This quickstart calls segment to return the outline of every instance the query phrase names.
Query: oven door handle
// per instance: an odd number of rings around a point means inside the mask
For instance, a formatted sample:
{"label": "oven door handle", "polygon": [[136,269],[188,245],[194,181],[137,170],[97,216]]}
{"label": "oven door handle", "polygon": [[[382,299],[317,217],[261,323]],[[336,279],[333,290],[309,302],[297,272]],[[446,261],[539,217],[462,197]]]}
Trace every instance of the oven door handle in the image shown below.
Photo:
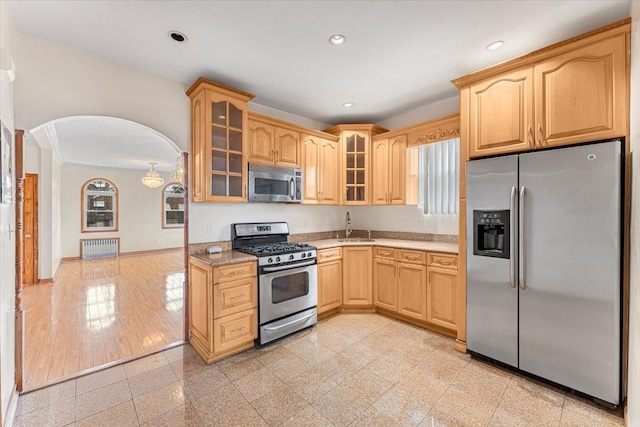
{"label": "oven door handle", "polygon": [[292,177],[290,181],[290,193],[289,195],[292,200],[294,200],[296,192],[296,188],[295,177]]}
{"label": "oven door handle", "polygon": [[315,259],[314,261],[309,261],[292,265],[288,265],[276,267],[263,267],[263,271],[266,272],[274,272],[291,269],[295,268],[300,267],[308,266],[316,263]]}
{"label": "oven door handle", "polygon": [[279,330],[286,327],[305,321],[312,317],[316,314],[315,310],[313,310],[310,314],[299,319],[294,320],[275,327],[264,326],[263,329],[270,332]]}

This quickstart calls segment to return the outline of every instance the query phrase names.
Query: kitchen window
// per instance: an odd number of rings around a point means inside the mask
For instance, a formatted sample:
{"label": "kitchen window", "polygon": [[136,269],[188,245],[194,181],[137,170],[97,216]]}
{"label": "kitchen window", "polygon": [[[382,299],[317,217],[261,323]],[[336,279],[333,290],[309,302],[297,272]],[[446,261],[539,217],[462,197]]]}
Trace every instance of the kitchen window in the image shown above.
{"label": "kitchen window", "polygon": [[118,195],[117,187],[110,181],[103,178],[93,178],[84,184],[82,190],[82,213],[83,217],[82,222],[82,233],[90,232],[117,231],[118,227],[117,197]]}
{"label": "kitchen window", "polygon": [[179,228],[184,227],[184,210],[185,190],[182,185],[175,183],[171,183],[164,187],[163,194],[163,211],[162,228]]}
{"label": "kitchen window", "polygon": [[460,138],[455,138],[425,145],[419,147],[418,164],[418,207],[422,209],[425,215],[456,215],[459,211],[459,184]]}

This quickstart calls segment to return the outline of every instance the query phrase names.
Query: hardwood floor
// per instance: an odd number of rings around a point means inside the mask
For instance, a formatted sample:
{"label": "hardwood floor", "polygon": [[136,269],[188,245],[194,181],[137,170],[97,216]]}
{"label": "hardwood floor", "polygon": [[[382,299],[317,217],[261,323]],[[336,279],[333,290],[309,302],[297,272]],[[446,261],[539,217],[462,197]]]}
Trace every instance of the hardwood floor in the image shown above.
{"label": "hardwood floor", "polygon": [[148,254],[125,255],[108,259],[66,261],[60,265],[56,280],[52,284],[26,285],[23,289],[23,303],[25,310],[25,333],[24,390],[32,390],[50,382],[94,367],[148,353],[183,339],[184,312],[183,307],[183,249]]}

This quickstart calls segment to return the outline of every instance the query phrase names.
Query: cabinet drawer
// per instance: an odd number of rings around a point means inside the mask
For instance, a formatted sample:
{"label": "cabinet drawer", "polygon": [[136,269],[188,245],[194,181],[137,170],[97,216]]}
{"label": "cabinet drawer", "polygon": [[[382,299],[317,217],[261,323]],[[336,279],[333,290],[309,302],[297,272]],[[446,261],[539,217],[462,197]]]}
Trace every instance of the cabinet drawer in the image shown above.
{"label": "cabinet drawer", "polygon": [[438,267],[457,270],[457,255],[453,254],[429,253],[428,256],[428,266],[436,266]]}
{"label": "cabinet drawer", "polygon": [[250,278],[231,282],[214,285],[214,317],[215,319],[257,307],[257,278]]}
{"label": "cabinet drawer", "polygon": [[398,257],[397,259],[399,262],[410,263],[426,265],[426,252],[411,250],[398,249]]}
{"label": "cabinet drawer", "polygon": [[393,248],[381,247],[374,247],[374,257],[377,258],[387,259],[391,260],[395,260],[395,251]]}
{"label": "cabinet drawer", "polygon": [[341,259],[342,257],[342,249],[339,247],[335,248],[320,250],[317,253],[318,259],[318,263],[321,263]]}
{"label": "cabinet drawer", "polygon": [[257,268],[255,262],[248,262],[246,263],[233,264],[216,267],[214,269],[214,284],[226,282],[244,278],[253,277],[257,275]]}
{"label": "cabinet drawer", "polygon": [[216,353],[224,352],[248,343],[257,338],[257,309],[252,309],[214,320],[214,348]]}

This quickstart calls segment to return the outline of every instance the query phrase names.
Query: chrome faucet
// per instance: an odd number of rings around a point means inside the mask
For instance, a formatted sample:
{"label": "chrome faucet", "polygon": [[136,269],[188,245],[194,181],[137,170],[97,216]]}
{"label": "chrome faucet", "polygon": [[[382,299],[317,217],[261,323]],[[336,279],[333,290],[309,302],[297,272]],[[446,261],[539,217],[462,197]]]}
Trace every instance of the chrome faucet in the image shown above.
{"label": "chrome faucet", "polygon": [[350,213],[348,211],[346,214],[345,237],[347,239],[348,239],[353,230],[351,223]]}

